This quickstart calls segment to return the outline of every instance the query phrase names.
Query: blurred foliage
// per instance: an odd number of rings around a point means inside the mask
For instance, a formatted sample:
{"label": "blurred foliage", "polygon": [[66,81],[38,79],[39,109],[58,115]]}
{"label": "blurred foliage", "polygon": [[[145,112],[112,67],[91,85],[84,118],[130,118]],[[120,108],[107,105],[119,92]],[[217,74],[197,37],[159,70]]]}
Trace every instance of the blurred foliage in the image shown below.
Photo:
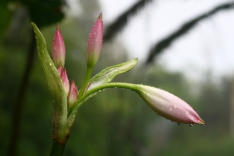
{"label": "blurred foliage", "polygon": [[48,25],[53,24],[59,21],[64,17],[64,12],[63,14],[62,8],[65,4],[66,3],[62,0],[19,0],[21,1],[13,0],[1,0],[0,5],[0,13],[1,21],[0,25],[2,29],[2,27],[7,27],[9,21],[12,13],[14,11],[19,7],[23,7],[27,9],[30,19],[35,22],[39,27]]}
{"label": "blurred foliage", "polygon": [[51,24],[53,24],[61,20],[64,16],[63,11],[62,13],[62,8],[64,4],[63,0],[21,0],[20,2],[26,7],[29,13],[31,20],[35,22],[39,27],[45,26]]}
{"label": "blurred foliage", "polygon": [[2,0],[0,3],[0,19],[1,17],[0,24],[0,42],[1,40],[2,39],[7,28],[9,24],[11,16],[12,16],[12,12],[7,8],[7,0]]}
{"label": "blurred foliage", "polygon": [[[229,78],[223,79],[218,85],[209,74],[200,84],[193,84],[180,73],[175,73],[168,71],[161,65],[144,67],[139,64],[136,69],[116,78],[116,81],[120,80],[128,82],[148,84],[165,89],[175,94],[189,102],[199,113],[207,123],[206,127],[196,126],[190,127],[186,125],[178,125],[163,118],[154,113],[136,94],[123,89],[112,89],[102,92],[97,96],[92,98],[82,107],[78,113],[77,119],[65,151],[65,155],[70,156],[84,155],[89,156],[100,155],[104,156],[113,155],[113,156],[160,155],[164,156],[169,155],[205,155],[233,155],[234,138],[231,137],[229,129],[229,113],[231,91]],[[18,151],[18,156],[35,156],[48,155],[51,145],[51,141],[52,99],[47,88],[47,84],[40,64],[37,58],[30,82],[27,96],[24,103]],[[16,97],[25,62],[26,50],[28,42],[26,39],[23,45],[19,44],[11,47],[7,46],[5,42],[0,42],[0,140],[0,155],[6,155],[10,137],[12,112]],[[83,74],[85,70],[85,51],[88,32],[93,23],[82,17],[78,18],[66,18],[61,24],[62,33],[65,41],[67,54],[66,62],[66,66],[70,80],[74,79],[79,87],[83,79]],[[97,72],[108,65],[112,65],[127,60],[126,49],[119,43],[117,42],[105,43],[99,62],[94,72]],[[48,48],[50,52],[55,25],[44,27],[43,31],[48,43]],[[47,15],[44,15],[38,19],[44,20]],[[24,1],[28,4],[33,4],[28,1]]]}

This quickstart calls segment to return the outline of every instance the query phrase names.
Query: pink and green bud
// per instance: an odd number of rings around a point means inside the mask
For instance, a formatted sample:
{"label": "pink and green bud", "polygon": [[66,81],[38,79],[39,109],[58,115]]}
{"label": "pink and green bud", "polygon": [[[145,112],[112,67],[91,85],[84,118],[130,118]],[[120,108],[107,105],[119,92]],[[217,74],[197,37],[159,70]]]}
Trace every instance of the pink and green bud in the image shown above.
{"label": "pink and green bud", "polygon": [[76,86],[74,81],[72,81],[72,82],[69,93],[68,98],[68,105],[70,109],[74,104],[76,102],[78,93],[77,86]]}
{"label": "pink and green bud", "polygon": [[53,38],[52,49],[52,55],[54,62],[56,66],[57,67],[61,66],[64,67],[65,61],[65,47],[63,38],[60,30],[59,26],[58,24],[57,29],[55,33]]}
{"label": "pink and green bud", "polygon": [[205,123],[196,112],[193,108],[184,101],[178,97],[166,91],[156,88],[148,86],[141,85],[139,90],[140,94],[143,98],[155,112],[159,113],[159,114],[168,119],[176,122],[190,124],[205,124]]}
{"label": "pink and green bud", "polygon": [[60,66],[58,69],[58,72],[60,76],[61,80],[63,84],[64,89],[66,94],[68,95],[70,86],[66,71],[66,69],[62,69],[64,68]]}
{"label": "pink and green bud", "polygon": [[100,14],[96,22],[92,28],[91,31],[89,35],[87,46],[86,55],[87,62],[87,66],[93,67],[96,63],[98,59],[102,48],[103,32],[103,27],[102,14]]}

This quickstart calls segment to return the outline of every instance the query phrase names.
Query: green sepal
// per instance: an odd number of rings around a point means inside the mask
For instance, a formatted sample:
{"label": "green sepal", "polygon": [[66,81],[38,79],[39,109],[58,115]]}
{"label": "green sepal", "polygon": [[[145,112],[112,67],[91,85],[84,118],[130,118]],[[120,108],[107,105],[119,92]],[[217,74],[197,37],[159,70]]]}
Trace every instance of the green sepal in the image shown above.
{"label": "green sepal", "polygon": [[32,23],[32,25],[34,29],[36,39],[37,47],[37,52],[43,69],[48,83],[49,88],[53,96],[54,100],[54,119],[53,124],[54,128],[54,137],[58,137],[60,138],[64,137],[64,132],[63,127],[65,126],[67,117],[67,97],[61,80],[56,67],[55,66],[48,52],[47,47],[46,41],[36,24]]}
{"label": "green sepal", "polygon": [[111,82],[117,75],[124,73],[132,69],[138,63],[138,59],[136,58],[133,59],[123,63],[108,67],[104,69],[97,74],[89,80],[89,82],[90,86],[89,86],[88,90],[95,88],[105,83]]}

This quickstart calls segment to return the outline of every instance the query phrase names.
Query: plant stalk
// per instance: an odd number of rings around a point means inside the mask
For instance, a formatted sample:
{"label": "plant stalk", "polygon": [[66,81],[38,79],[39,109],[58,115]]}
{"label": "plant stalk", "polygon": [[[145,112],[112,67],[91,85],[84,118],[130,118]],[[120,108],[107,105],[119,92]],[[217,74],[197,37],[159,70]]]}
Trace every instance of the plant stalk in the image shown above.
{"label": "plant stalk", "polygon": [[138,85],[129,83],[113,82],[114,83],[110,83],[102,84],[102,85],[92,89],[88,91],[83,95],[85,96],[78,96],[78,101],[75,105],[70,111],[68,115],[68,125],[71,126],[75,119],[76,114],[80,106],[87,100],[93,96],[97,93],[99,92],[97,91],[103,90],[109,88],[124,88],[132,90],[138,93]]}
{"label": "plant stalk", "polygon": [[91,76],[93,68],[88,67],[87,70],[83,85],[82,84],[82,88],[80,90],[78,97],[78,99],[81,98],[84,93],[86,88],[88,84],[88,82]]}
{"label": "plant stalk", "polygon": [[87,100],[93,96],[91,95],[95,95],[95,93],[99,92],[97,91],[103,90],[109,88],[124,88],[132,90],[136,92],[138,92],[138,86],[135,84],[128,83],[116,82],[111,82],[113,83],[108,83],[102,84],[102,85],[92,89],[86,92],[84,96],[78,97],[78,102],[71,111],[71,113],[69,113],[68,117],[69,119],[69,115],[70,116],[72,112],[76,112],[79,107]]}
{"label": "plant stalk", "polygon": [[53,144],[51,150],[50,156],[62,156],[64,152],[64,150],[66,143],[60,144],[62,143],[58,143],[55,139],[53,142]]}
{"label": "plant stalk", "polygon": [[83,98],[85,98],[98,91],[101,90],[109,88],[124,88],[132,90],[136,92],[138,91],[137,87],[139,87],[135,84],[128,83],[118,82],[113,82],[111,83],[106,83],[99,86],[93,89],[92,89],[86,93],[85,97]]}

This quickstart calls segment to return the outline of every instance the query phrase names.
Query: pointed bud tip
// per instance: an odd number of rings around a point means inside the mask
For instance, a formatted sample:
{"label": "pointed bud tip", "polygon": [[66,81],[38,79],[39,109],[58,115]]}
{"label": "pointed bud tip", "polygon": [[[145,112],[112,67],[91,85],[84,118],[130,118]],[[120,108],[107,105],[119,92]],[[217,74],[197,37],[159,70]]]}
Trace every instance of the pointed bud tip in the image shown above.
{"label": "pointed bud tip", "polygon": [[52,45],[52,57],[54,62],[56,66],[56,67],[63,66],[64,68],[65,58],[65,48],[64,41],[60,30],[60,26],[58,23],[57,28],[55,33],[54,33]]}
{"label": "pointed bud tip", "polygon": [[71,85],[68,97],[68,105],[70,109],[72,106],[73,106],[77,99],[78,91],[77,87],[74,80],[73,80]]}
{"label": "pointed bud tip", "polygon": [[197,122],[197,124],[202,125],[206,125],[205,121],[200,118],[200,121]]}
{"label": "pointed bud tip", "polygon": [[97,20],[93,26],[89,34],[87,46],[86,53],[87,65],[93,67],[96,63],[98,59],[102,48],[103,34],[103,28],[102,13],[100,13]]}
{"label": "pointed bud tip", "polygon": [[101,12],[98,17],[99,20],[102,20],[102,12]]}
{"label": "pointed bud tip", "polygon": [[143,98],[155,112],[156,112],[168,119],[174,121],[187,124],[194,124],[205,125],[205,121],[200,118],[200,117],[194,109],[188,104],[184,101],[178,97],[164,90],[157,88],[152,87],[150,86],[140,85],[140,89],[141,95]]}
{"label": "pointed bud tip", "polygon": [[61,31],[60,30],[60,26],[61,25],[57,24],[57,30]]}
{"label": "pointed bud tip", "polygon": [[77,94],[77,90],[78,92],[77,87],[74,80],[72,80],[71,89],[69,90],[73,91],[75,91],[73,92]]}

